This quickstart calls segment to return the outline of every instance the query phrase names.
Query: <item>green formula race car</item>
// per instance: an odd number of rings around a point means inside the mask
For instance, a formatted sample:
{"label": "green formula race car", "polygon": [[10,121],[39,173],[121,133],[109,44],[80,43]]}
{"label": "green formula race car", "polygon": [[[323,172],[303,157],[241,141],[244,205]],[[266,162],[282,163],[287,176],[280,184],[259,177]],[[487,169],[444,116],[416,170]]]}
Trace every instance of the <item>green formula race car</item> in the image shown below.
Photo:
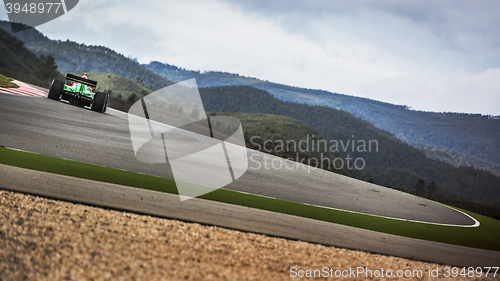
{"label": "green formula race car", "polygon": [[48,94],[48,98],[54,100],[67,100],[70,104],[83,107],[87,106],[91,108],[91,110],[102,113],[106,111],[109,95],[105,93],[96,91],[97,82],[86,78],[86,76],[82,77],[74,75],[68,73],[64,82],[59,80],[53,80],[51,87]]}

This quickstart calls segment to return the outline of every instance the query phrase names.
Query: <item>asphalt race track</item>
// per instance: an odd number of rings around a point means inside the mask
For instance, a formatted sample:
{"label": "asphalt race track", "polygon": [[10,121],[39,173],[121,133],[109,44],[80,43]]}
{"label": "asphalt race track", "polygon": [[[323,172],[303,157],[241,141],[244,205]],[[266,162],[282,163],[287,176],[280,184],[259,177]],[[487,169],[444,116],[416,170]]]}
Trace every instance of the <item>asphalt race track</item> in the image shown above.
{"label": "asphalt race track", "polygon": [[[169,164],[147,164],[137,161],[133,152],[126,113],[110,109],[104,114],[43,98],[20,96],[0,93],[0,145],[73,160],[165,177],[172,178],[172,174]],[[394,218],[432,223],[466,226],[473,226],[476,221],[461,213],[445,206],[390,189],[318,169],[305,169],[301,167],[293,169],[271,169],[273,156],[248,149],[249,167],[242,177],[224,188],[293,201]],[[500,258],[497,252],[480,250],[400,237],[349,227],[320,222],[325,230],[308,238],[304,233],[311,232],[306,227],[312,220],[285,216],[287,221],[302,221],[303,231],[287,232],[298,234],[290,236],[280,223],[272,227],[259,220],[263,211],[228,205],[223,208],[238,210],[233,212],[250,221],[257,222],[252,227],[242,226],[237,219],[225,219],[218,223],[216,218],[199,219],[206,223],[332,245],[443,263],[468,266],[484,260],[498,262]],[[201,205],[199,214],[213,211],[202,211],[221,205],[219,203],[198,199],[192,199],[175,205],[189,204],[193,200]],[[333,229],[346,230],[360,237],[373,237],[368,239],[340,239],[332,237]],[[127,201],[129,208],[122,206],[109,206],[119,209],[127,209],[149,214],[145,206],[131,206],[130,204],[141,204],[141,201]],[[172,212],[160,213],[151,211],[155,215],[197,221],[197,216],[185,217],[177,217]],[[365,242],[381,238],[396,239],[397,243],[379,244]],[[150,195],[151,191],[115,186],[132,193],[142,193]],[[433,247],[441,249],[434,259],[429,258],[428,249]],[[154,193],[159,196],[173,202],[172,195],[161,195]],[[204,168],[202,162],[199,167],[193,167],[193,171]],[[56,194],[44,196],[64,199]],[[7,189],[13,188],[2,183],[0,187]],[[31,192],[27,188],[24,183],[23,192]],[[90,204],[100,205],[98,203],[84,202]],[[97,185],[87,183],[88,187]],[[92,192],[99,193],[99,188]],[[161,204],[157,199],[155,205]],[[274,227],[282,229],[269,230]],[[455,255],[461,256],[457,261]]]}
{"label": "asphalt race track", "polygon": [[[99,114],[89,110],[42,98],[23,97],[3,94],[0,97],[0,116],[2,121],[0,125],[0,145],[30,151],[47,155],[159,176],[173,178],[169,164],[147,164],[139,161],[134,157],[126,113],[110,109],[106,114]],[[256,169],[257,164],[253,161],[249,161],[250,166],[245,175],[225,188],[261,195],[305,203],[383,216],[427,222],[458,225],[474,225],[474,221],[468,217],[447,207],[390,189],[317,169],[308,170],[301,167],[291,170],[284,168],[273,170],[271,160],[275,157],[248,149],[249,159],[262,160],[260,169]],[[193,167],[194,172],[202,167]]]}

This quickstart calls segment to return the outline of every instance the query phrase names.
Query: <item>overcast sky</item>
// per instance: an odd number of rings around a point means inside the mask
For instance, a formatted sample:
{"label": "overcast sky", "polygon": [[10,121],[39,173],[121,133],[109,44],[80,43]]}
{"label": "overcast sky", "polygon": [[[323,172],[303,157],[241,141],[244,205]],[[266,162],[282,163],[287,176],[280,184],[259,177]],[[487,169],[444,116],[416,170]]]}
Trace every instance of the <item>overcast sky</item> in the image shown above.
{"label": "overcast sky", "polygon": [[[194,70],[207,71],[211,70],[224,71],[290,85],[324,90],[410,106],[417,110],[464,112],[500,115],[500,1],[341,1],[319,0],[315,1],[275,0],[239,1],[224,0],[182,1],[81,0],[68,14],[36,28],[52,39],[69,40],[92,45],[103,45],[127,56],[136,57],[141,64],[155,60]],[[0,18],[7,20],[5,9],[1,9]]]}

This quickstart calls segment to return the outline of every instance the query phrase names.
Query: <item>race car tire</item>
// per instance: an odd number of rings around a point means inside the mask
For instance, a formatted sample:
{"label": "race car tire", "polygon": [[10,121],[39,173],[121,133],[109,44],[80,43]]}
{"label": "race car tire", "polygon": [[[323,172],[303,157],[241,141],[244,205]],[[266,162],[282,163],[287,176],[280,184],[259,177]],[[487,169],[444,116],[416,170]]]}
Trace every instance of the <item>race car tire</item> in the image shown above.
{"label": "race car tire", "polygon": [[91,108],[92,110],[103,114],[106,109],[107,102],[108,98],[108,95],[102,92],[96,92],[94,96],[94,99]]}
{"label": "race car tire", "polygon": [[107,106],[109,98],[109,94],[106,94],[106,99],[103,112],[101,113],[105,113],[107,109]]}
{"label": "race car tire", "polygon": [[55,79],[52,82],[48,95],[48,98],[54,100],[60,100],[61,95],[62,93],[63,85],[63,81],[62,81]]}

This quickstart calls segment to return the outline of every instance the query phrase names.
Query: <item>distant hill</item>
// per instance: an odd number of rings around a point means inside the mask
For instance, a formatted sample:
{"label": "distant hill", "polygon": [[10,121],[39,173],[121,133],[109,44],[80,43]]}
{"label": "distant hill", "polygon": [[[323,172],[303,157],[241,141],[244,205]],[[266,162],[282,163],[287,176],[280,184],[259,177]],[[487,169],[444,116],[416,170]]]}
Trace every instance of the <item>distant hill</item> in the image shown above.
{"label": "distant hill", "polygon": [[349,176],[364,180],[370,180],[377,184],[416,193],[415,186],[420,177],[427,184],[435,181],[438,186],[435,193],[452,198],[496,206],[500,206],[500,179],[487,172],[476,169],[472,167],[462,166],[457,168],[445,163],[427,158],[423,152],[401,141],[389,133],[376,127],[371,123],[344,111],[325,106],[318,106],[280,101],[267,92],[263,90],[247,86],[221,86],[217,87],[200,88],[200,93],[205,107],[212,111],[220,111],[246,113],[262,113],[286,116],[296,119],[316,132],[326,140],[348,141],[353,140],[378,140],[378,151],[366,152],[352,151],[350,146],[346,151],[340,147],[340,153],[343,158],[348,155],[353,159],[360,157],[366,161],[366,168],[359,170],[353,169],[349,171]]}
{"label": "distant hill", "polygon": [[[158,62],[150,62],[146,67],[172,80],[180,81],[195,78],[199,87],[205,87],[229,85],[247,85],[265,90],[280,100],[317,105],[322,105],[346,111],[371,122],[377,127],[390,132],[402,141],[421,148],[430,157],[441,159],[445,153],[453,165],[473,165],[493,171],[500,176],[500,116],[486,116],[478,114],[439,113],[410,110],[407,106],[395,105],[378,101],[319,90],[313,90],[289,86],[223,72],[200,72],[187,70],[171,65]],[[440,153],[435,153],[436,149]]]}
{"label": "distant hill", "polygon": [[325,158],[334,159],[341,156],[340,153],[331,152],[324,149],[304,151],[292,148],[294,144],[311,147],[318,141],[323,139],[318,132],[310,128],[301,122],[293,118],[287,116],[259,113],[224,112],[208,112],[208,117],[210,121],[213,116],[231,116],[237,118],[241,123],[247,148],[249,148],[280,157],[298,162],[314,167],[345,175],[349,175],[348,168],[337,169],[330,165],[321,165],[319,162],[322,156]]}
{"label": "distant hill", "polygon": [[291,140],[300,141],[308,136],[318,135],[318,133],[299,121],[293,118],[285,116],[260,113],[221,112],[211,112],[209,116],[231,116],[237,118],[241,123],[241,125],[247,137],[254,136],[258,136],[260,140]]}
{"label": "distant hill", "polygon": [[[162,76],[146,68],[137,62],[126,57],[108,48],[101,46],[91,46],[70,41],[58,41],[49,39],[34,28],[31,28],[14,34],[18,39],[24,41],[25,46],[37,55],[49,55],[53,56],[61,72],[87,72],[110,73],[120,75],[133,80],[142,81],[145,87],[152,90],[160,89],[173,83],[173,82]],[[12,34],[10,23],[6,21],[0,21],[0,28]]]}

